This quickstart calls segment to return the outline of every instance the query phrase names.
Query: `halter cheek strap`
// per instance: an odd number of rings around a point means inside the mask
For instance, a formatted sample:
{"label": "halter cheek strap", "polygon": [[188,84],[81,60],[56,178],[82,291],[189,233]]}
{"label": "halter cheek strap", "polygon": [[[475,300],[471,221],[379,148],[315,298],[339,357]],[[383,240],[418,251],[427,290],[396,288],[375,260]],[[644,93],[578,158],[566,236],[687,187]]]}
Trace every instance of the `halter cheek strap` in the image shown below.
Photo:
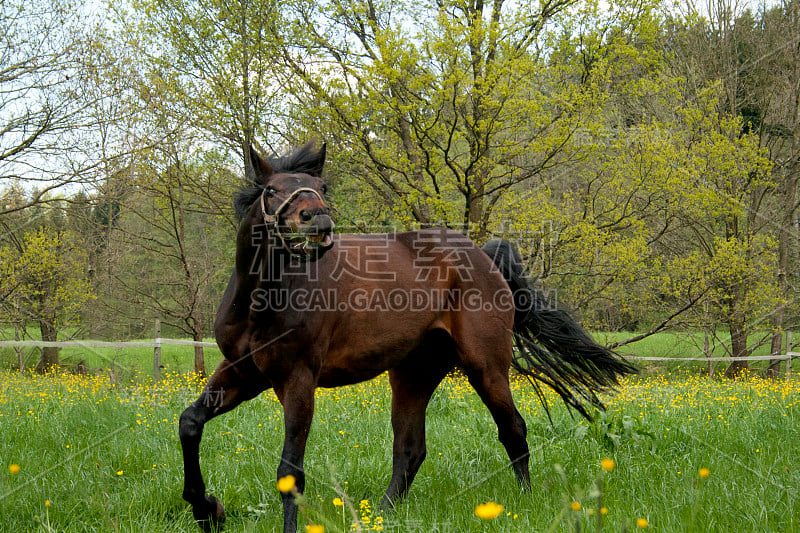
{"label": "halter cheek strap", "polygon": [[301,194],[305,192],[313,193],[318,199],[324,203],[324,200],[318,191],[312,188],[306,187],[302,187],[293,191],[279,206],[272,215],[267,213],[265,197],[266,195],[266,187],[260,197],[260,205],[264,222],[267,226],[274,225],[275,231],[287,251],[291,252],[291,249],[286,239],[283,235],[278,224],[281,213]]}

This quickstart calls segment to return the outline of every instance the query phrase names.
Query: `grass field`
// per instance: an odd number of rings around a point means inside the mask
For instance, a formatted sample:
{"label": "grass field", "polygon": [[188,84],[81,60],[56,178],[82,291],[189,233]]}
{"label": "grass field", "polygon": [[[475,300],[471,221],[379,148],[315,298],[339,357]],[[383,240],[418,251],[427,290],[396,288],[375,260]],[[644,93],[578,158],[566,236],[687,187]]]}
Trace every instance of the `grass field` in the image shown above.
{"label": "grass field", "polygon": [[[306,458],[308,485],[303,523],[325,524],[327,531],[378,530],[398,532],[467,531],[633,531],[644,525],[654,531],[800,531],[800,466],[800,381],[750,379],[719,381],[683,373],[630,379],[615,396],[606,398],[609,410],[592,424],[573,418],[557,403],[551,408],[552,426],[525,380],[513,383],[518,405],[530,429],[532,491],[520,492],[487,411],[462,377],[450,376],[439,388],[428,410],[428,456],[406,501],[396,511],[381,515],[376,508],[391,473],[390,395],[385,377],[352,387],[319,391],[316,416]],[[182,468],[176,422],[184,406],[195,397],[203,383],[193,375],[173,374],[155,385],[142,375],[123,385],[110,383],[107,374],[88,376],[0,373],[0,531],[188,531],[198,531],[181,496]],[[209,488],[227,506],[227,531],[280,531],[281,511],[275,476],[282,440],[282,411],[271,391],[208,424],[200,454]],[[476,517],[475,505],[494,501],[505,508],[493,521]],[[613,458],[616,466],[608,473],[600,467],[602,458]],[[709,469],[706,479],[698,475],[700,468]],[[341,498],[346,505],[335,507],[333,499]]]}

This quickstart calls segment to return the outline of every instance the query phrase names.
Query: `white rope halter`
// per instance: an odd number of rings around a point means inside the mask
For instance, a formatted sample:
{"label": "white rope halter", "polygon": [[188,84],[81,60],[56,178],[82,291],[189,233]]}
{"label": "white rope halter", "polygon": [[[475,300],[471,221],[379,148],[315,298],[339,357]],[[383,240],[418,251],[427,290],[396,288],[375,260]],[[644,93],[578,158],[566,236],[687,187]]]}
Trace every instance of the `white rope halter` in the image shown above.
{"label": "white rope halter", "polygon": [[292,250],[280,229],[279,220],[281,214],[298,196],[304,192],[309,192],[314,194],[324,205],[324,200],[320,193],[312,188],[306,187],[302,187],[295,190],[279,205],[274,214],[267,214],[265,198],[267,189],[265,188],[260,197],[260,205],[264,222],[268,227],[270,224],[274,225],[275,231],[283,246],[288,252],[292,253]]}

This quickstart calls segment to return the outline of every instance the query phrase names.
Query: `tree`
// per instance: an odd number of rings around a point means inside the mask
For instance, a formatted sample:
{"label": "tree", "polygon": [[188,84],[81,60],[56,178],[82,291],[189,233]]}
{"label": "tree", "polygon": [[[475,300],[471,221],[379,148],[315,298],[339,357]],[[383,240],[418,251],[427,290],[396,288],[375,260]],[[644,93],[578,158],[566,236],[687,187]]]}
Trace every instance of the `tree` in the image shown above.
{"label": "tree", "polygon": [[[600,328],[638,330],[635,340],[668,327],[705,325],[696,312],[710,305],[715,318],[728,323],[739,356],[748,355],[754,347],[746,345],[745,324],[775,303],[775,289],[768,273],[774,259],[774,241],[763,233],[763,220],[750,218],[751,199],[770,186],[768,175],[770,165],[754,136],[740,136],[741,120],[719,114],[716,87],[711,87],[705,95],[672,107],[672,116],[615,130],[602,130],[586,148],[587,156],[564,183],[537,190],[510,194],[501,208],[514,222],[507,228],[520,234],[539,235],[522,252],[538,262],[544,256],[546,269],[535,272],[566,293],[565,299],[583,311],[586,321]],[[666,82],[659,91],[672,96],[681,86]]]}
{"label": "tree", "polygon": [[[739,117],[739,130],[728,130],[728,138],[756,139],[771,163],[771,170],[765,180],[760,173],[750,179],[741,180],[728,191],[739,200],[744,212],[739,216],[728,216],[725,232],[731,238],[746,242],[769,235],[776,246],[777,260],[773,262],[774,272],[769,276],[781,295],[776,301],[772,290],[768,294],[772,309],[761,309],[771,317],[775,333],[772,340],[772,352],[779,352],[786,305],[793,300],[788,278],[790,247],[797,246],[792,237],[797,209],[798,166],[797,131],[798,74],[800,69],[796,53],[798,45],[797,6],[793,1],[762,11],[757,17],[734,2],[720,0],[706,3],[708,18],[703,18],[690,6],[685,17],[675,22],[667,39],[675,53],[674,68],[701,92],[708,83],[717,83],[720,89],[718,108],[722,117]],[[744,287],[730,287],[733,292],[729,301],[734,309],[728,320],[731,331],[732,354],[741,356],[747,354],[743,315],[748,313],[734,310],[744,304]],[[732,363],[727,372],[732,374],[747,366],[746,361]]]}
{"label": "tree", "polygon": [[[706,216],[696,216],[686,220],[687,227],[692,231],[698,250],[687,259],[694,269],[701,268],[706,271],[705,283],[709,284],[712,303],[719,308],[730,335],[730,356],[747,357],[758,345],[749,344],[749,333],[759,327],[760,317],[770,313],[779,300],[771,272],[775,266],[775,242],[770,234],[767,219],[763,212],[766,196],[775,189],[770,177],[771,165],[754,134],[742,134],[742,119],[721,113],[715,101],[711,108],[702,113],[687,116],[686,144],[691,151],[691,165],[685,168],[700,180],[697,189],[703,196],[697,196],[705,205]],[[732,361],[725,374],[733,377],[748,366],[747,361]],[[705,267],[696,264],[691,256],[706,256]]]}
{"label": "tree", "polygon": [[[498,0],[490,3],[453,1],[421,4],[410,2],[377,3],[364,1],[296,4],[295,34],[287,39],[285,58],[299,80],[289,86],[298,105],[298,121],[340,141],[339,149],[358,160],[364,172],[358,177],[374,189],[401,222],[408,224],[443,224],[466,229],[479,241],[486,239],[496,204],[509,189],[531,183],[549,169],[581,157],[578,145],[570,142],[579,130],[593,127],[592,115],[603,100],[591,70],[584,80],[558,65],[548,65],[548,25],[577,5],[573,0],[544,1],[538,7],[510,5]],[[314,102],[309,108],[301,102]]]}
{"label": "tree", "polygon": [[[31,320],[38,324],[43,341],[57,341],[59,333],[67,327],[79,322],[80,312],[87,303],[96,297],[86,277],[87,257],[75,236],[69,232],[44,227],[26,232],[23,238],[12,245],[0,247],[0,294],[5,295],[0,304],[4,320],[20,326]],[[36,367],[36,371],[44,371],[58,364],[59,349],[55,347],[44,347],[41,353],[41,358]]]}
{"label": "tree", "polygon": [[160,116],[169,111],[175,128],[196,130],[217,146],[222,143],[243,161],[247,179],[253,180],[249,146],[256,144],[257,135],[265,136],[270,133],[270,118],[278,110],[275,100],[283,82],[275,68],[277,4],[272,0],[198,0],[167,1],[163,0],[136,0],[133,25],[122,19],[129,33],[128,42],[135,44],[141,55],[142,70],[147,74],[140,88],[140,95],[151,110],[157,108]]}
{"label": "tree", "polygon": [[[104,302],[129,319],[155,315],[196,341],[203,341],[211,323],[214,306],[224,286],[228,270],[224,267],[233,255],[231,235],[236,227],[230,218],[232,209],[228,206],[221,212],[207,202],[221,182],[231,184],[232,178],[219,168],[219,161],[213,159],[213,152],[204,160],[193,160],[180,151],[177,145],[170,146],[163,143],[125,177],[125,193],[121,200],[120,219],[115,230],[117,237],[104,252],[111,266],[107,283],[120,293]],[[194,348],[194,367],[196,372],[205,374],[204,352],[201,345]]]}
{"label": "tree", "polygon": [[70,2],[52,0],[16,1],[3,3],[0,13],[0,33],[4,36],[0,43],[0,188],[24,181],[28,190],[36,189],[24,203],[12,207],[0,206],[0,216],[43,202],[52,202],[55,197],[50,193],[65,186],[91,183],[98,177],[97,171],[103,155],[96,149],[96,125],[109,117],[99,117],[93,113],[99,103],[115,97],[112,91],[93,91],[92,82],[105,78],[101,73],[106,67],[100,54],[92,53],[99,41],[94,37],[100,35],[83,9]]}
{"label": "tree", "polygon": [[[798,322],[787,322],[787,307],[797,315],[797,308],[791,309],[792,302],[796,303],[799,288],[796,277],[790,273],[798,267],[790,261],[800,250],[798,218],[800,177],[800,54],[800,3],[789,0],[760,13],[761,22],[753,27],[755,46],[747,60],[755,78],[748,92],[758,98],[757,103],[750,109],[751,121],[773,164],[772,178],[776,185],[777,198],[774,207],[779,216],[772,220],[778,243],[778,258],[775,276],[782,300],[771,315],[774,332],[770,353],[780,353],[782,345],[782,332]],[[776,375],[780,359],[770,363],[770,371]]]}

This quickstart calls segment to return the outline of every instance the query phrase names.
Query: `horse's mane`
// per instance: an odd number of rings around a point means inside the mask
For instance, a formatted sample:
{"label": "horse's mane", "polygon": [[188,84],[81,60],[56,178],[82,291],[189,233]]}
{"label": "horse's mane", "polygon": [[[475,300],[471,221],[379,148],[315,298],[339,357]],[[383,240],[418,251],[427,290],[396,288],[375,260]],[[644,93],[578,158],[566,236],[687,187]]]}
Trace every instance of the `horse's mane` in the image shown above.
{"label": "horse's mane", "polygon": [[[301,147],[293,149],[289,154],[282,156],[275,155],[265,159],[276,173],[306,173],[312,175],[318,175],[320,166],[320,151],[314,149],[314,142],[312,141]],[[259,177],[257,171],[255,180],[240,188],[235,197],[234,202],[235,211],[239,219],[243,219],[253,204],[263,192],[265,184],[258,181]]]}

